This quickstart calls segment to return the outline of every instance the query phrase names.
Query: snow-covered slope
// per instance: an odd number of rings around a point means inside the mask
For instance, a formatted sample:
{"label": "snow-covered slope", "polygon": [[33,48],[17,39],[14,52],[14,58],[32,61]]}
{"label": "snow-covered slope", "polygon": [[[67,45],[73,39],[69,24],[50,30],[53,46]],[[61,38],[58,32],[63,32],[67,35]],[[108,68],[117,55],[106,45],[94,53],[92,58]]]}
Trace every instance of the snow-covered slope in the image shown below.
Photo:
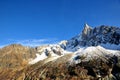
{"label": "snow-covered slope", "polygon": [[65,54],[71,53],[67,51],[66,52],[63,48],[62,49],[60,45],[55,44],[53,45],[48,45],[37,47],[37,49],[36,58],[32,59],[33,60],[30,60],[29,64],[34,64],[38,62],[47,58],[52,58],[50,57],[55,58],[50,60],[52,60],[56,59],[61,56]]}
{"label": "snow-covered slope", "polygon": [[[115,55],[119,56],[120,54],[120,28],[110,26],[106,26],[102,25],[103,26],[93,28],[86,24],[85,25],[83,31],[81,33],[69,40],[65,40],[60,42],[60,43],[52,45],[49,45],[37,47],[37,51],[38,51],[36,54],[36,58],[29,62],[31,64],[37,63],[38,61],[43,60],[49,57],[57,57],[63,56],[67,54],[72,53],[74,54],[72,58],[71,56],[71,60],[73,60],[78,56],[84,56],[86,60],[88,60],[94,58],[101,57],[101,58]],[[53,58],[55,59],[57,58]]]}
{"label": "snow-covered slope", "polygon": [[120,56],[120,51],[116,50],[112,50],[106,49],[100,46],[90,46],[92,47],[88,47],[80,49],[75,52],[75,56],[83,56],[88,60],[93,58],[104,57],[108,57],[109,56],[110,57],[114,55],[119,56]]}

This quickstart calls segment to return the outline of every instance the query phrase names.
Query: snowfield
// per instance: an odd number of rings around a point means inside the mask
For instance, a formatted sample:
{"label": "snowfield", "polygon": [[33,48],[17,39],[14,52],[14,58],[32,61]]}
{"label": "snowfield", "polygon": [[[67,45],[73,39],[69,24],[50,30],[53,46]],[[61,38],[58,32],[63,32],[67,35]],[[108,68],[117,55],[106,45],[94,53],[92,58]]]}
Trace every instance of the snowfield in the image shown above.
{"label": "snowfield", "polygon": [[[99,57],[113,56],[116,55],[116,56],[120,56],[120,29],[119,29],[115,27],[103,26],[92,28],[89,25],[85,24],[85,26],[81,34],[79,34],[71,39],[69,40],[64,40],[57,44],[52,45],[48,45],[43,48],[40,47],[38,50],[39,53],[36,54],[36,58],[30,61],[29,64],[34,64],[49,57],[54,58],[49,60],[54,60],[61,56],[65,56],[64,55],[72,53],[73,54],[71,58],[70,56],[71,61],[74,61],[77,56],[84,56],[86,60],[87,60]],[[76,63],[80,62],[80,60],[75,62],[78,62]]]}
{"label": "snowfield", "polygon": [[[71,61],[75,61],[75,63],[81,62],[79,61],[74,59],[78,56],[84,56],[85,58],[85,60],[89,60],[96,57],[96,58],[99,57],[104,57],[108,55],[110,56],[117,55],[115,56],[120,56],[120,51],[118,50],[114,50],[106,49],[101,46],[93,46],[89,47],[82,47],[76,51],[70,51],[72,52],[65,50],[61,52],[65,54],[60,55],[54,54],[56,53],[51,53],[51,57],[49,58],[48,62],[56,59],[67,54],[73,53],[71,54],[73,54],[71,58],[70,57]],[[34,64],[38,62],[47,58],[48,58],[48,57],[44,51],[42,54],[38,54],[37,52],[36,57],[36,58],[30,61],[29,64]]]}

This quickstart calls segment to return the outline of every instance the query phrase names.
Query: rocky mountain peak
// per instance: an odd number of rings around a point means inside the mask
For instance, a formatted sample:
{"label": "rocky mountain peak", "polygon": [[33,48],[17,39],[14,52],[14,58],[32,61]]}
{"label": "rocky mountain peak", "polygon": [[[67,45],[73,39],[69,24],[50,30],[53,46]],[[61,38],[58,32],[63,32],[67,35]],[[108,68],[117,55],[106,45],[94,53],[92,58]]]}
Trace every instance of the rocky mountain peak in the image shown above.
{"label": "rocky mountain peak", "polygon": [[109,26],[102,25],[94,28],[92,28],[87,24],[85,24],[83,29],[82,33],[76,36],[69,40],[68,41],[66,47],[67,45],[67,48],[71,50],[71,49],[76,51],[77,49],[78,51],[79,47],[84,46],[82,47],[89,46],[97,46],[99,45],[105,48],[117,50],[120,50],[120,29],[119,27]]}
{"label": "rocky mountain peak", "polygon": [[92,28],[86,23],[84,26],[84,28],[82,32],[82,39],[87,39],[88,35],[89,37],[92,31]]}
{"label": "rocky mountain peak", "polygon": [[84,28],[93,28],[91,27],[90,27],[86,22],[84,25]]}

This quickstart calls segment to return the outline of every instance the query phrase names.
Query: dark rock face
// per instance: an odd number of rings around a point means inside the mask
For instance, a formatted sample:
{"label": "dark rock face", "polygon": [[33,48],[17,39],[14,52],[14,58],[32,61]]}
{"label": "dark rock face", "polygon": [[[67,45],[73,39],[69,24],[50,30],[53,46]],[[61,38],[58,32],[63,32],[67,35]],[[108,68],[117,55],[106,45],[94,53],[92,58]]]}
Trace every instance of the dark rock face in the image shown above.
{"label": "dark rock face", "polygon": [[70,40],[68,40],[67,47],[72,46],[72,47],[81,46],[96,46],[102,44],[110,44],[119,45],[120,43],[120,28],[119,27],[107,26],[103,25],[99,27],[96,27],[92,29],[91,27],[86,24],[85,25],[85,26],[81,34],[74,37]]}
{"label": "dark rock face", "polygon": [[90,34],[89,38],[88,36],[88,40],[87,44],[90,45],[94,46],[98,45],[102,43],[104,44],[108,43],[117,45],[120,44],[120,28],[113,27],[107,26],[103,26],[105,25],[98,27],[99,28],[94,28],[92,32],[92,34]]}

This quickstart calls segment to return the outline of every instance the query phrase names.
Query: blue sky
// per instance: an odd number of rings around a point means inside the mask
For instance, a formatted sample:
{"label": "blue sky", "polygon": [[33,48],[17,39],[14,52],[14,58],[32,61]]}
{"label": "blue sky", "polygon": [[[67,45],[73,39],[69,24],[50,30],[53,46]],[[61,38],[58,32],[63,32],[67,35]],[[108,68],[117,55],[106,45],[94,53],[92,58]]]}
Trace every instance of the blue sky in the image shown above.
{"label": "blue sky", "polygon": [[6,44],[15,43],[20,43],[24,42],[24,44],[33,44],[31,43],[38,44],[42,44],[53,43],[62,40],[69,39],[74,36],[80,33],[83,28],[84,23],[86,22],[91,26],[95,27],[96,26],[105,25],[120,26],[120,0],[0,0],[0,44],[1,46]]}

